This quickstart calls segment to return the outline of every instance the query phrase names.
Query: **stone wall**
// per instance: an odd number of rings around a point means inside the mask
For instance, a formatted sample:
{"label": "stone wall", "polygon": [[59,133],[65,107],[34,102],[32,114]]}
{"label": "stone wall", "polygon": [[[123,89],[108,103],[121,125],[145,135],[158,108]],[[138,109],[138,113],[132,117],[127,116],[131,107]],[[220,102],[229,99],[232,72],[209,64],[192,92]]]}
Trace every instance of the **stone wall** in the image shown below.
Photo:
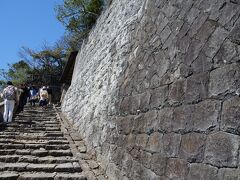
{"label": "stone wall", "polygon": [[62,109],[66,116],[79,128],[79,132],[87,142],[88,148],[96,150],[98,158],[102,163],[110,179],[147,179],[179,179],[191,180],[196,179],[213,180],[238,179],[240,175],[240,97],[240,2],[236,0],[169,0],[114,0],[111,5],[102,15],[78,55],[72,83],[66,95],[62,105]]}

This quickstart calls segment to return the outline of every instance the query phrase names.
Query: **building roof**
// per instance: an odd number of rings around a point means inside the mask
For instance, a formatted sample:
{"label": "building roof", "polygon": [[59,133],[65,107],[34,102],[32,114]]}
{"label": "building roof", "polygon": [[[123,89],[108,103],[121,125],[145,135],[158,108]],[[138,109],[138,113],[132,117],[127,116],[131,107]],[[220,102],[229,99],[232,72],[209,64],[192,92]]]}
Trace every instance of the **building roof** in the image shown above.
{"label": "building roof", "polygon": [[74,64],[75,66],[76,59],[78,52],[79,51],[74,51],[72,52],[71,52],[69,56],[63,72],[60,80],[61,83],[68,83],[70,84],[72,79],[74,68]]}

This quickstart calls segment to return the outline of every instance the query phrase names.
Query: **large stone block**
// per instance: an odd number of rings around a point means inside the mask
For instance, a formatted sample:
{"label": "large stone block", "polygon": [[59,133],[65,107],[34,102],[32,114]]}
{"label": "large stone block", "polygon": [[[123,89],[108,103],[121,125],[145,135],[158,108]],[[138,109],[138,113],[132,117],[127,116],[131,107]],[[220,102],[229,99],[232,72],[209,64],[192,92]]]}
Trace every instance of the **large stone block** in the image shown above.
{"label": "large stone block", "polygon": [[219,113],[221,106],[220,107],[220,102],[215,100],[207,100],[195,105],[188,105],[176,107],[173,111],[173,117],[172,122],[168,122],[168,127],[172,127],[174,132],[178,131],[183,132],[197,131],[206,132],[212,130],[217,129],[219,125],[218,126]]}
{"label": "large stone block", "polygon": [[142,148],[146,148],[149,137],[147,134],[137,134],[136,137],[136,145],[142,147]]}
{"label": "large stone block", "polygon": [[202,51],[196,59],[191,65],[191,68],[194,73],[199,73],[206,72],[210,71],[213,67],[212,59],[208,57],[203,53],[202,54]]}
{"label": "large stone block", "polygon": [[126,174],[128,177],[131,176],[131,170],[133,162],[133,159],[131,155],[125,152],[123,155],[122,162],[122,168],[121,170],[126,173]]}
{"label": "large stone block", "polygon": [[131,149],[136,146],[136,135],[134,134],[129,134],[127,137],[126,142],[127,146],[126,144],[127,149]]}
{"label": "large stone block", "polygon": [[163,134],[156,132],[154,132],[154,133],[150,135],[148,143],[146,149],[147,151],[152,152],[162,153],[163,149],[163,144],[162,140]]}
{"label": "large stone block", "polygon": [[136,160],[137,161],[141,164],[146,168],[150,169],[151,165],[152,156],[153,156],[151,153],[146,151],[140,150],[139,155],[138,159],[137,157]]}
{"label": "large stone block", "polygon": [[188,13],[186,17],[187,22],[190,24],[192,24],[197,17],[198,17],[200,12],[198,8],[197,10],[197,8],[193,6]]}
{"label": "large stone block", "polygon": [[218,132],[208,136],[206,145],[204,161],[205,162],[217,167],[237,167],[238,157],[239,140],[239,136],[223,132]]}
{"label": "large stone block", "polygon": [[193,75],[188,78],[187,77],[186,86],[185,101],[188,102],[199,101],[207,97],[208,89],[208,81],[209,77],[208,73],[203,73],[199,74]]}
{"label": "large stone block", "polygon": [[205,147],[206,135],[198,133],[189,133],[184,135],[183,134],[181,143],[179,156],[184,159],[185,159],[190,162],[201,162],[203,161],[204,151]]}
{"label": "large stone block", "polygon": [[203,44],[203,42],[201,42],[201,41],[197,39],[193,39],[190,44],[185,56],[183,59],[183,63],[189,66],[191,65],[193,61],[197,58],[202,48]]}
{"label": "large stone block", "polygon": [[169,98],[168,97],[170,104],[172,104],[179,103],[183,101],[185,97],[184,94],[185,96],[185,85],[186,87],[185,79],[180,79],[182,80],[179,80],[170,85]]}
{"label": "large stone block", "polygon": [[[236,14],[239,15],[239,5],[236,5],[236,3],[225,3],[224,6],[222,6],[220,17],[219,16],[218,22],[223,26],[225,26]],[[233,2],[235,1],[231,1],[229,2]]]}
{"label": "large stone block", "polygon": [[131,114],[137,114],[138,109],[139,111],[140,105],[140,96],[138,95],[134,95],[130,97],[129,108]]}
{"label": "large stone block", "polygon": [[174,35],[177,35],[178,34],[180,30],[183,25],[184,21],[179,19],[175,19],[177,20],[171,22],[170,27]]}
{"label": "large stone block", "polygon": [[189,170],[189,164],[184,160],[176,158],[170,158],[169,160],[168,158],[166,172],[166,176],[170,179],[185,180],[186,178],[186,176]]}
{"label": "large stone block", "polygon": [[214,180],[218,179],[217,176],[218,169],[215,167],[209,165],[199,164],[194,164],[196,163],[190,165],[190,167],[189,174],[188,174],[186,179],[189,180]]}
{"label": "large stone block", "polygon": [[130,112],[130,108],[129,108],[131,100],[130,97],[125,97],[125,99],[124,97],[120,103],[120,113],[124,115],[127,114],[131,113]]}
{"label": "large stone block", "polygon": [[232,97],[232,98],[225,101],[224,101],[223,105],[222,116],[221,129],[225,131],[232,132],[236,134],[240,134],[240,98],[238,97]]}
{"label": "large stone block", "polygon": [[189,47],[191,40],[189,36],[185,36],[181,38],[179,38],[177,39],[177,43],[176,44],[179,51],[183,53],[186,53]]}
{"label": "large stone block", "polygon": [[208,12],[209,10],[209,19],[213,20],[213,21],[217,22],[218,19],[222,12],[222,10],[226,4],[225,0],[213,0],[211,1],[202,1],[200,4],[200,6],[203,11],[207,11]]}
{"label": "large stone block", "polygon": [[131,171],[133,172],[130,178],[133,179],[150,179],[155,180],[159,179],[159,176],[158,176],[153,172],[150,170],[146,168],[142,165],[139,163],[135,161],[133,161],[133,163]]}
{"label": "large stone block", "polygon": [[238,168],[239,169],[227,168],[223,168],[219,170],[218,176],[218,180],[239,180],[240,178],[240,169]]}
{"label": "large stone block", "polygon": [[168,133],[163,135],[163,152],[164,150],[163,154],[167,157],[177,157],[178,155],[181,139],[181,135],[176,133]]}
{"label": "large stone block", "polygon": [[161,33],[161,42],[164,43],[171,33],[171,30],[169,26],[165,26],[165,27]]}
{"label": "large stone block", "polygon": [[217,24],[216,22],[211,20],[206,20],[208,21],[205,21],[199,29],[195,37],[197,39],[203,41],[201,42],[206,42],[207,40],[214,31]]}
{"label": "large stone block", "polygon": [[225,40],[223,44],[214,58],[214,65],[217,67],[224,64],[228,64],[236,61],[237,60],[233,58],[236,56],[237,56],[237,48],[236,44],[232,43],[228,38],[227,40]]}
{"label": "large stone block", "polygon": [[[198,17],[197,16],[193,23],[190,30],[189,30],[188,34],[191,38],[198,33],[198,32],[201,27],[201,31],[205,31],[206,32],[210,31],[211,33],[211,28],[212,30],[214,26],[212,26],[211,22],[207,21],[206,21],[208,16],[206,16],[208,15],[202,12],[201,11]],[[209,33],[203,34],[201,35],[199,34],[204,32],[200,32],[198,35],[199,37],[205,35],[205,36],[210,34]],[[202,26],[205,22],[205,24],[202,28]],[[207,28],[207,29],[204,28],[208,27]]]}
{"label": "large stone block", "polygon": [[152,110],[154,111],[149,111],[145,113],[140,114],[134,118],[133,127],[132,131],[135,133],[145,133],[150,135],[153,132],[158,130],[159,125],[159,121],[157,119],[157,115],[158,115],[156,110]]}
{"label": "large stone block", "polygon": [[232,93],[237,90],[240,86],[240,80],[239,82],[240,76],[240,65],[238,64],[229,64],[231,65],[226,65],[220,68],[214,70],[210,72],[209,87],[209,97],[216,96],[223,94]]}
{"label": "large stone block", "polygon": [[122,148],[124,148],[128,145],[126,144],[127,136],[128,135],[121,135],[119,134],[118,136],[114,138],[115,142],[113,143]]}
{"label": "large stone block", "polygon": [[158,107],[163,105],[167,99],[168,93],[168,86],[163,86],[165,87],[161,87],[154,89],[151,91],[150,106],[153,110],[153,108],[158,108]]}
{"label": "large stone block", "polygon": [[120,147],[113,146],[113,148],[111,148],[109,155],[109,160],[117,165],[117,166],[122,167],[122,162],[124,151],[123,151],[124,149]]}
{"label": "large stone block", "polygon": [[140,108],[139,106],[140,111],[143,111],[144,112],[149,110],[150,108],[150,99],[151,95],[150,92],[147,92],[143,93],[139,95],[140,97]]}
{"label": "large stone block", "polygon": [[229,37],[232,42],[236,44],[240,45],[240,32],[239,31],[240,27],[240,23],[238,23],[232,30]]}
{"label": "large stone block", "polygon": [[116,120],[114,120],[116,124],[118,133],[127,135],[131,133],[133,127],[134,117],[133,115],[129,115],[124,117],[118,117],[114,119]]}
{"label": "large stone block", "polygon": [[134,119],[132,131],[134,133],[142,133],[146,130],[145,129],[144,114],[139,114],[139,115],[134,117]]}
{"label": "large stone block", "polygon": [[162,154],[155,153],[157,154],[153,154],[151,157],[151,163],[150,161],[151,169],[151,170],[155,173],[160,176],[164,175],[166,168],[167,162],[167,158],[161,155]]}
{"label": "large stone block", "polygon": [[201,103],[195,105],[194,110],[191,117],[192,119],[192,130],[197,131],[208,131],[215,130],[219,128],[218,120],[219,120],[221,106],[221,102],[216,100],[207,100],[200,102]]}
{"label": "large stone block", "polygon": [[159,111],[158,112],[158,118],[159,124],[158,129],[163,132],[171,132],[173,128],[172,122],[173,120],[173,108],[164,108]]}
{"label": "large stone block", "polygon": [[157,110],[151,110],[153,111],[149,111],[144,114],[144,130],[145,130],[144,132],[149,135],[153,132],[158,130],[159,124],[159,122],[157,118],[158,114]]}
{"label": "large stone block", "polygon": [[207,56],[211,58],[213,58],[217,52],[219,50],[225,39],[228,35],[228,33],[224,28],[218,27],[211,36],[207,42],[204,47],[204,50],[203,50],[206,55]]}
{"label": "large stone block", "polygon": [[185,105],[187,106],[182,106],[178,107],[173,110],[173,119],[171,125],[174,132],[188,132],[192,130],[192,114],[194,110],[194,106],[192,105]]}

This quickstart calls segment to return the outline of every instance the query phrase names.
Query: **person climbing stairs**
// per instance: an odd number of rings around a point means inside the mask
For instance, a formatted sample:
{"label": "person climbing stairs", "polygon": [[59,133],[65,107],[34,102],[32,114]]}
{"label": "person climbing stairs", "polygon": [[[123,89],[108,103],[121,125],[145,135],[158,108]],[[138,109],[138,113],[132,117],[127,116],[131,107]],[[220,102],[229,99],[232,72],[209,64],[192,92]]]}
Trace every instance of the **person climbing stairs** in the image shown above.
{"label": "person climbing stairs", "polygon": [[[25,111],[14,118],[14,122],[7,124],[0,124],[0,179],[23,180],[32,179],[30,180],[39,179],[48,180],[53,179],[57,180],[64,179],[84,180],[91,179],[98,179],[105,177],[100,172],[98,163],[92,160],[91,156],[86,153],[86,148],[81,138],[71,138],[73,130],[68,130],[69,126],[61,120],[54,109],[43,110],[38,107],[33,108],[31,107],[26,107]],[[98,172],[97,176],[93,172],[93,170]],[[96,166],[88,166],[94,164]],[[73,136],[76,136],[76,131]]]}

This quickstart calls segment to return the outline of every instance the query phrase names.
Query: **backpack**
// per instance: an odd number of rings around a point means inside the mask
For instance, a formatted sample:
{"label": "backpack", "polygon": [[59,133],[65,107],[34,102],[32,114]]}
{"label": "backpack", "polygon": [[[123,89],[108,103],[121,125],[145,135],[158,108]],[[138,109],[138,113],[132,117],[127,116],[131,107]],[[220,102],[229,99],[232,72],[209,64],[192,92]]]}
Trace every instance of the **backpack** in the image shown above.
{"label": "backpack", "polygon": [[14,86],[9,86],[5,88],[3,92],[3,97],[8,100],[16,100],[16,91]]}
{"label": "backpack", "polygon": [[47,99],[48,98],[48,94],[47,90],[42,90],[41,95],[44,99]]}

